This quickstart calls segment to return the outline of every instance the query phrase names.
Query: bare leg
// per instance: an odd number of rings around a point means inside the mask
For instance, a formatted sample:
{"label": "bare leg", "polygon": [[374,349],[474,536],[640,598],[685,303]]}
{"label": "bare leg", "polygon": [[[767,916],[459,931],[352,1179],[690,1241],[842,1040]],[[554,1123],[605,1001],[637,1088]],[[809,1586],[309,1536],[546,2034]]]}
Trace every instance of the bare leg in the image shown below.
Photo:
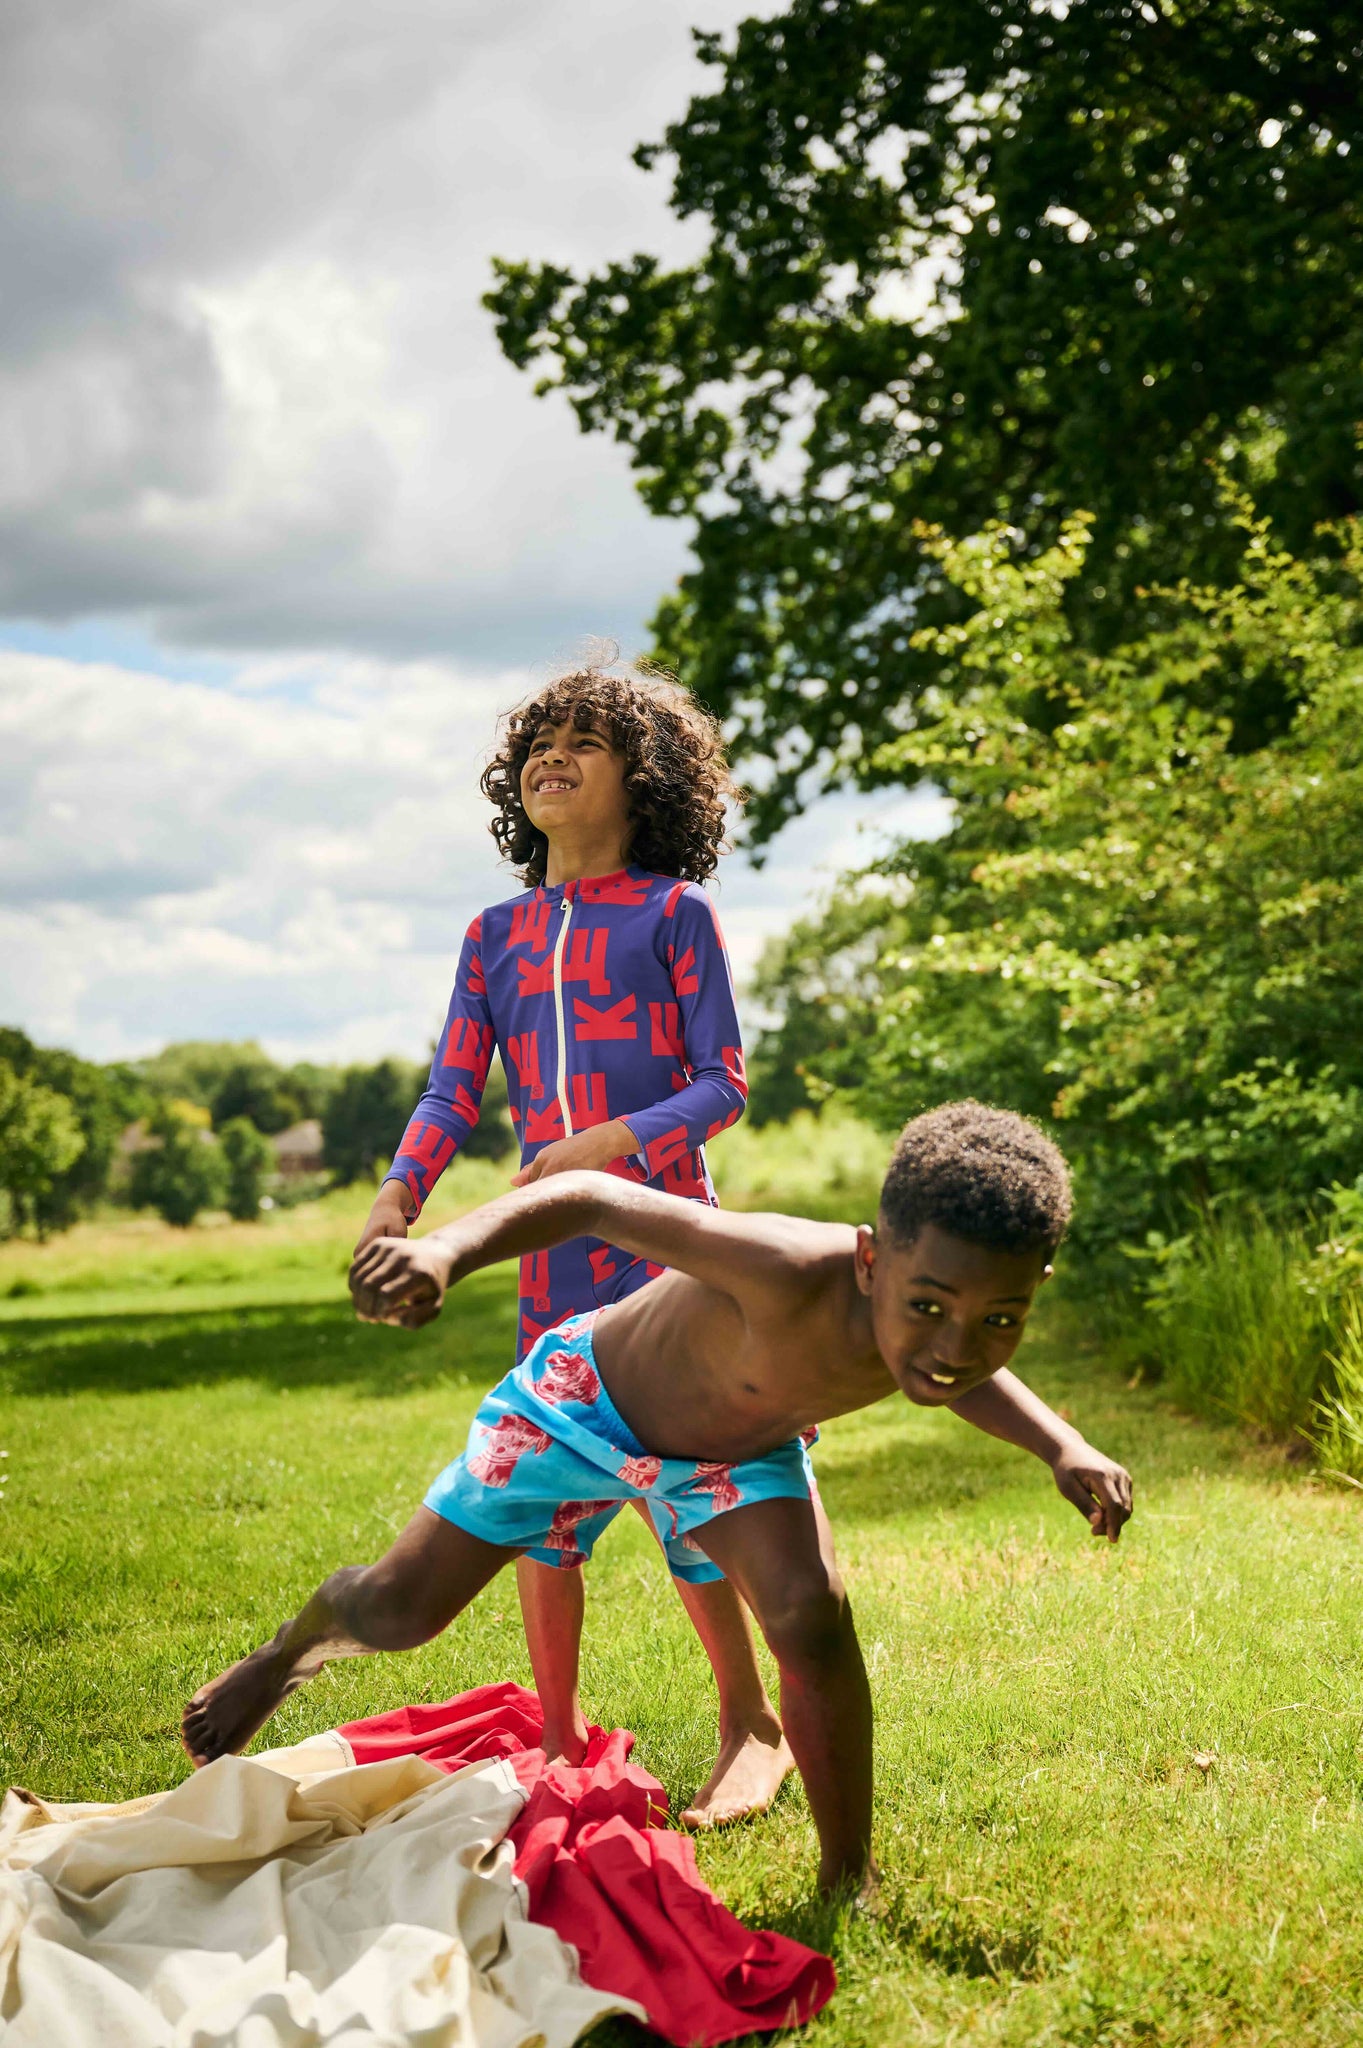
{"label": "bare leg", "polygon": [[182,1725],[183,1744],[197,1768],[225,1754],[240,1752],[292,1691],[315,1675],[331,1658],[413,1648],[437,1635],[516,1553],[471,1535],[422,1506],[381,1560],[369,1567],[346,1567],[332,1574],[276,1636],[196,1693],[185,1709]]}
{"label": "bare leg", "polygon": [[542,1744],[546,1757],[579,1765],[586,1753],[587,1727],[578,1692],[580,1649],[584,1608],[582,1569],[561,1569],[524,1556],[517,1559],[517,1583],[528,1651],[544,1721]]}
{"label": "bare leg", "polygon": [[865,1880],[870,1869],[872,1790],[872,1714],[869,1688],[846,1594],[835,1564],[827,1522],[814,1501],[779,1499],[746,1505],[719,1516],[697,1533],[697,1540],[749,1601],[781,1671],[781,1717],[805,1786],[821,1845],[820,1883],[825,1892]]}
{"label": "bare leg", "polygon": [[766,1692],[756,1660],[750,1623],[743,1603],[727,1579],[702,1583],[675,1579],[674,1586],[709,1658],[720,1696],[719,1753],[709,1778],[680,1818],[684,1826],[701,1830],[766,1811],[795,1763],[776,1711]]}

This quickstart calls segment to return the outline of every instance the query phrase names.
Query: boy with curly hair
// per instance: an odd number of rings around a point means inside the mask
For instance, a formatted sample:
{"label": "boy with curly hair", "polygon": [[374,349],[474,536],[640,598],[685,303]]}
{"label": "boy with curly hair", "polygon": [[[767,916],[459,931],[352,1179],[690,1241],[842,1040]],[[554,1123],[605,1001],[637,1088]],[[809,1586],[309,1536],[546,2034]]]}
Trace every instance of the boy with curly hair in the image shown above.
{"label": "boy with curly hair", "polygon": [[[715,1202],[703,1145],[740,1117],[746,1098],[743,1053],[723,935],[701,883],[714,872],[725,835],[725,798],[735,795],[716,722],[670,680],[615,671],[608,647],[601,658],[560,677],[510,714],[481,786],[496,809],[491,832],[528,889],[484,911],[469,928],[431,1074],[356,1248],[405,1233],[475,1122],[494,1046],[501,1055],[522,1150],[521,1187],[572,1169],[597,1169],[711,1206]],[[712,1561],[660,1531],[671,1575],[714,1668],[720,1702],[720,1750],[713,1772],[684,1818],[694,1827],[733,1819],[768,1806],[793,1762],[760,1674],[744,1607]],[[518,1583],[548,1755],[580,1761],[587,1736],[577,1686],[583,1603],[580,1551],[555,1532],[518,1562]],[[662,1269],[596,1234],[530,1252],[521,1260],[517,1360],[564,1319],[623,1300]]]}
{"label": "boy with curly hair", "polygon": [[800,1438],[810,1426],[900,1393],[919,1406],[949,1407],[963,1421],[1036,1454],[1095,1533],[1116,1541],[1132,1507],[1131,1478],[1007,1370],[1070,1213],[1069,1183],[1061,1154],[1032,1123],[1009,1113],[963,1102],[918,1118],[903,1131],[882,1190],[876,1227],[821,1224],[785,1216],[730,1214],[597,1171],[550,1175],[414,1242],[373,1241],[352,1266],[351,1292],[362,1317],[418,1328],[439,1313],[447,1288],[478,1268],[589,1234],[670,1269],[649,1287],[547,1335],[480,1405],[465,1451],[435,1479],[417,1513],[378,1564],[335,1571],[276,1636],[196,1695],[184,1713],[184,1742],[197,1765],[243,1746],[289,1693],[334,1657],[413,1647],[440,1632],[507,1562],[561,1530],[583,1555],[624,1502],[645,1499],[653,1516],[721,1566],[753,1608],[780,1669],[782,1714],[819,1834],[824,1889],[859,1883],[871,1867],[872,1702],[851,1616]]}

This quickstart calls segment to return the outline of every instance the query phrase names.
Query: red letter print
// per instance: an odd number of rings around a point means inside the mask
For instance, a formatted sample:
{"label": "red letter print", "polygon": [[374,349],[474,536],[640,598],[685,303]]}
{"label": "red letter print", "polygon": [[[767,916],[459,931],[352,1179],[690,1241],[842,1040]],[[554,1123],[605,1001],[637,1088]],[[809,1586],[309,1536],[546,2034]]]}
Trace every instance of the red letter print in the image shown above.
{"label": "red letter print", "polygon": [[690,1149],[688,1136],[685,1126],[677,1126],[661,1134],[649,1143],[645,1154],[650,1178],[662,1173],[663,1168],[684,1158]]}
{"label": "red letter print", "polygon": [[523,944],[534,952],[540,951],[548,944],[548,927],[551,908],[550,900],[537,896],[528,901],[513,904],[510,931],[506,944],[506,950]]}
{"label": "red letter print", "polygon": [[581,904],[596,903],[638,906],[647,900],[649,885],[648,877],[633,877],[623,874],[615,876],[584,879],[577,884],[576,899]]}
{"label": "red letter print", "polygon": [[480,954],[475,952],[470,957],[468,969],[468,990],[471,995],[486,995],[486,982]]}
{"label": "red letter print", "polygon": [[699,993],[699,984],[695,969],[695,949],[688,946],[675,963],[672,974],[674,988],[678,996],[693,995]]}
{"label": "red letter print", "polygon": [[405,1134],[399,1154],[414,1158],[424,1169],[427,1188],[432,1185],[454,1152],[455,1141],[434,1124],[414,1121]]}
{"label": "red letter print", "polygon": [[541,1110],[528,1106],[526,1116],[525,1143],[530,1144],[540,1144],[564,1137],[564,1131],[561,1107],[556,1098]]}
{"label": "red letter print", "polygon": [[529,1301],[538,1313],[547,1314],[551,1306],[550,1287],[549,1254],[544,1250],[522,1255],[519,1268],[519,1293],[522,1301]]}
{"label": "red letter print", "polygon": [[680,1063],[684,1062],[685,1046],[679,1006],[674,1003],[665,1004],[650,1002],[649,1007],[651,1030],[651,1051],[653,1055],[672,1057]]}
{"label": "red letter print", "polygon": [[696,1465],[696,1476],[688,1485],[687,1492],[706,1493],[711,1495],[715,1513],[727,1512],[740,1504],[741,1496],[731,1477],[733,1468],[732,1463],[701,1462]]}
{"label": "red letter print", "polygon": [[518,976],[517,998],[522,999],[530,996],[550,993],[553,987],[553,955],[551,954],[539,965],[523,959],[517,962]]}
{"label": "red letter print", "polygon": [[595,1072],[588,1074],[574,1074],[568,1078],[572,1120],[575,1132],[610,1121],[607,1104],[606,1077],[604,1073]]}
{"label": "red letter print", "polygon": [[589,1251],[588,1255],[594,1283],[599,1286],[616,1274],[617,1270],[614,1260],[612,1247],[605,1245]]}
{"label": "red letter print", "polygon": [[495,1035],[492,1025],[483,1025],[472,1017],[457,1017],[451,1020],[442,1059],[442,1067],[463,1069],[471,1073],[475,1086],[481,1089],[486,1081]]}
{"label": "red letter print", "polygon": [[685,893],[689,885],[684,882],[677,882],[669,892],[664,905],[664,917],[670,919],[674,916],[677,905]]}
{"label": "red letter print", "polygon": [[725,1046],[721,1050],[722,1058],[727,1078],[746,1093],[746,1069],[742,1046]]}
{"label": "red letter print", "polygon": [[600,1379],[590,1362],[581,1352],[559,1350],[549,1354],[545,1371],[536,1383],[536,1391],[543,1401],[555,1405],[570,1400],[585,1405],[594,1405],[601,1391]]}
{"label": "red letter print", "polygon": [[632,1020],[636,1006],[635,994],[629,993],[618,1002],[601,1010],[579,998],[573,999],[576,1039],[580,1042],[595,1042],[609,1040],[634,1040],[637,1036],[637,1024]]}
{"label": "red letter print", "polygon": [[651,1488],[656,1483],[662,1468],[662,1459],[654,1456],[627,1455],[624,1459],[617,1476],[625,1484],[644,1490]]}
{"label": "red letter print", "polygon": [[540,1072],[537,1030],[508,1037],[507,1048],[514,1065],[520,1085],[530,1096],[538,1098],[544,1093]]}
{"label": "red letter print", "polygon": [[552,1440],[548,1434],[527,1418],[510,1412],[500,1418],[493,1429],[486,1434],[478,1454],[468,1461],[467,1470],[490,1487],[505,1487],[521,1457],[528,1452],[538,1455],[549,1447]]}
{"label": "red letter print", "polygon": [[611,992],[610,983],[605,971],[608,929],[602,927],[595,930],[574,930],[569,937],[562,978],[565,983],[571,981],[586,982],[592,996],[608,996]]}

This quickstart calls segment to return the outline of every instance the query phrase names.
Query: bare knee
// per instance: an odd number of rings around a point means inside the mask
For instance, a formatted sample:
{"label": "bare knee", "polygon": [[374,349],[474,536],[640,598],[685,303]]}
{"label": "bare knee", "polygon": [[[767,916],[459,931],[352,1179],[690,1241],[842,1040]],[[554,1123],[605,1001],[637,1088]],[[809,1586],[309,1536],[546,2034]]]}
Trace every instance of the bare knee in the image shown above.
{"label": "bare knee", "polygon": [[433,1601],[431,1585],[393,1568],[387,1558],[369,1567],[348,1567],[335,1572],[320,1590],[356,1642],[374,1651],[401,1651],[418,1647],[438,1635],[453,1616]]}
{"label": "bare knee", "polygon": [[779,1604],[761,1617],[763,1632],[771,1650],[783,1670],[821,1668],[842,1660],[853,1637],[852,1617],[844,1586],[835,1573],[786,1587]]}

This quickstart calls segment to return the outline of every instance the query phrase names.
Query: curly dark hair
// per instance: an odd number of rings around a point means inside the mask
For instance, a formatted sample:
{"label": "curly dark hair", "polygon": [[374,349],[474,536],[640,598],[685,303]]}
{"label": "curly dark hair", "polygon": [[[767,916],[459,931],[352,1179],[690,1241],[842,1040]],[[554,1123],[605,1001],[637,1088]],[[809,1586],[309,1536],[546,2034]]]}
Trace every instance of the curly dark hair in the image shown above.
{"label": "curly dark hair", "polygon": [[1018,1114],[967,1100],[943,1105],[908,1122],[897,1141],[881,1194],[881,1216],[888,1231],[899,1244],[910,1243],[927,1223],[991,1249],[1014,1252],[1056,1248],[1064,1234],[1071,1214],[1071,1188],[1064,1156],[1036,1125]]}
{"label": "curly dark hair", "polygon": [[624,758],[631,827],[626,858],[650,871],[700,883],[711,875],[726,844],[724,799],[741,802],[741,794],[731,778],[718,722],[665,672],[613,672],[613,649],[606,656],[555,677],[541,692],[506,715],[497,752],[481,776],[481,788],[498,812],[490,828],[501,853],[519,872],[528,887],[543,882],[548,840],[531,824],[521,801],[521,775],[537,732],[546,724],[572,723],[577,730],[600,729]]}

